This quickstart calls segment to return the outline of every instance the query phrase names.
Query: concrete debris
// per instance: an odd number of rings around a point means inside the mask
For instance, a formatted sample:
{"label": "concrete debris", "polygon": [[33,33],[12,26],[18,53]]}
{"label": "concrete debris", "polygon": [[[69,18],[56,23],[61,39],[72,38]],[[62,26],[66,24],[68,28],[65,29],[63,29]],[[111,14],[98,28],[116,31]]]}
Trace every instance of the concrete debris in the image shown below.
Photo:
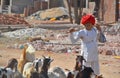
{"label": "concrete debris", "polygon": [[120,23],[117,23],[117,24],[110,26],[112,27],[106,26],[102,26],[103,28],[102,29],[106,34],[107,35],[118,35],[116,34],[120,35]]}
{"label": "concrete debris", "polygon": [[36,28],[28,28],[26,29],[22,29],[11,32],[6,32],[1,34],[4,36],[14,38],[22,38],[20,39],[25,38],[29,38],[30,37],[40,35],[41,36],[45,35],[42,33],[48,32],[44,30],[46,29]]}

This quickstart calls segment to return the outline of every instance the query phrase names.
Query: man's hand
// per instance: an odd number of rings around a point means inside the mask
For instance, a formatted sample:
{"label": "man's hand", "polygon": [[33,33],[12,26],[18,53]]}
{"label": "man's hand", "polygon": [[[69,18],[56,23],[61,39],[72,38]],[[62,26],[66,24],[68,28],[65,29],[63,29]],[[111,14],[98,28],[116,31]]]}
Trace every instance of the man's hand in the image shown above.
{"label": "man's hand", "polygon": [[95,26],[97,29],[97,30],[101,32],[101,29],[100,24],[96,23],[98,24],[95,24]]}
{"label": "man's hand", "polygon": [[76,28],[72,28],[74,27],[70,28],[67,32],[67,33],[71,33],[77,31]]}

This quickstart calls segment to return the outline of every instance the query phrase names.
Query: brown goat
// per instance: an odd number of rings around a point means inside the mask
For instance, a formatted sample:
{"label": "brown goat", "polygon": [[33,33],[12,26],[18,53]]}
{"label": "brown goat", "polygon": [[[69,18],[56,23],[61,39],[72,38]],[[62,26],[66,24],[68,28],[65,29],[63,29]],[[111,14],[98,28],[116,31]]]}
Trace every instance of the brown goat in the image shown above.
{"label": "brown goat", "polygon": [[83,56],[79,55],[77,55],[76,60],[75,71],[80,71],[82,69],[83,61],[83,59],[86,63],[86,61]]}
{"label": "brown goat", "polygon": [[4,68],[11,68],[13,70],[14,69],[16,64],[18,64],[18,63],[17,59],[13,58],[11,58],[8,62],[7,66]]}
{"label": "brown goat", "polygon": [[22,52],[21,56],[18,62],[18,69],[21,74],[23,72],[23,68],[26,62],[27,62],[26,59],[26,52],[27,46],[25,47],[24,48]]}

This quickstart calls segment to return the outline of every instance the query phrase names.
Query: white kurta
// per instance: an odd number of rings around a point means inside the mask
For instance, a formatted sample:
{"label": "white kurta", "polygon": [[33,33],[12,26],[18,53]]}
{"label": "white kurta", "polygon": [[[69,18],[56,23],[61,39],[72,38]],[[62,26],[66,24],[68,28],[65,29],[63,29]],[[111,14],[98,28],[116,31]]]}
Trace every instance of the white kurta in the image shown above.
{"label": "white kurta", "polygon": [[[92,67],[94,66],[88,65],[85,66],[91,66],[93,69],[94,70],[98,69],[96,72],[98,72],[95,74],[99,74],[99,70],[98,60],[98,51],[97,46],[98,48],[97,39],[97,30],[94,28],[90,29],[92,30],[88,30],[84,29],[70,34],[70,38],[72,43],[74,43],[78,41],[80,38],[81,40],[81,55],[83,55],[83,56],[87,62],[86,64],[89,64],[90,62],[90,64],[94,62],[97,62],[96,66],[97,64],[98,66]],[[95,67],[97,69],[94,69]]]}

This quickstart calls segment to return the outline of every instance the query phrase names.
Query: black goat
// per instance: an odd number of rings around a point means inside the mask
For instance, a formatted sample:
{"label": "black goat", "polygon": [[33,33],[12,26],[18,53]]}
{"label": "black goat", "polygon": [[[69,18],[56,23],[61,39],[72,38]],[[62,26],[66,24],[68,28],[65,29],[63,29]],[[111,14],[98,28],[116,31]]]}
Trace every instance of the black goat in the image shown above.
{"label": "black goat", "polygon": [[82,70],[83,62],[83,60],[86,61],[83,56],[79,55],[77,55],[76,59],[76,63],[74,69],[74,71],[72,72],[69,70],[67,68],[67,72],[68,70],[69,72],[67,76],[67,78],[74,78],[75,75],[75,78],[77,73],[78,75],[78,72]]}
{"label": "black goat", "polygon": [[78,72],[75,76],[75,78],[91,78],[91,75],[95,75],[93,69],[90,67],[83,66],[83,61],[85,61],[86,63],[86,61],[83,56],[79,55],[77,55],[76,60],[75,70],[73,71],[78,71]]}
{"label": "black goat", "polygon": [[39,78],[49,78],[48,75],[48,70],[52,61],[54,60],[49,57],[42,56],[44,57],[43,62],[43,67],[42,65],[41,71],[39,75]]}
{"label": "black goat", "polygon": [[85,67],[80,71],[78,73],[76,76],[76,78],[91,78],[92,75],[96,76],[94,73],[93,69],[90,67],[83,66]]}
{"label": "black goat", "polygon": [[67,78],[74,78],[74,74],[75,73],[69,72],[67,76]]}
{"label": "black goat", "polygon": [[30,78],[40,78],[39,75],[39,73],[37,72],[31,72],[31,74]]}

